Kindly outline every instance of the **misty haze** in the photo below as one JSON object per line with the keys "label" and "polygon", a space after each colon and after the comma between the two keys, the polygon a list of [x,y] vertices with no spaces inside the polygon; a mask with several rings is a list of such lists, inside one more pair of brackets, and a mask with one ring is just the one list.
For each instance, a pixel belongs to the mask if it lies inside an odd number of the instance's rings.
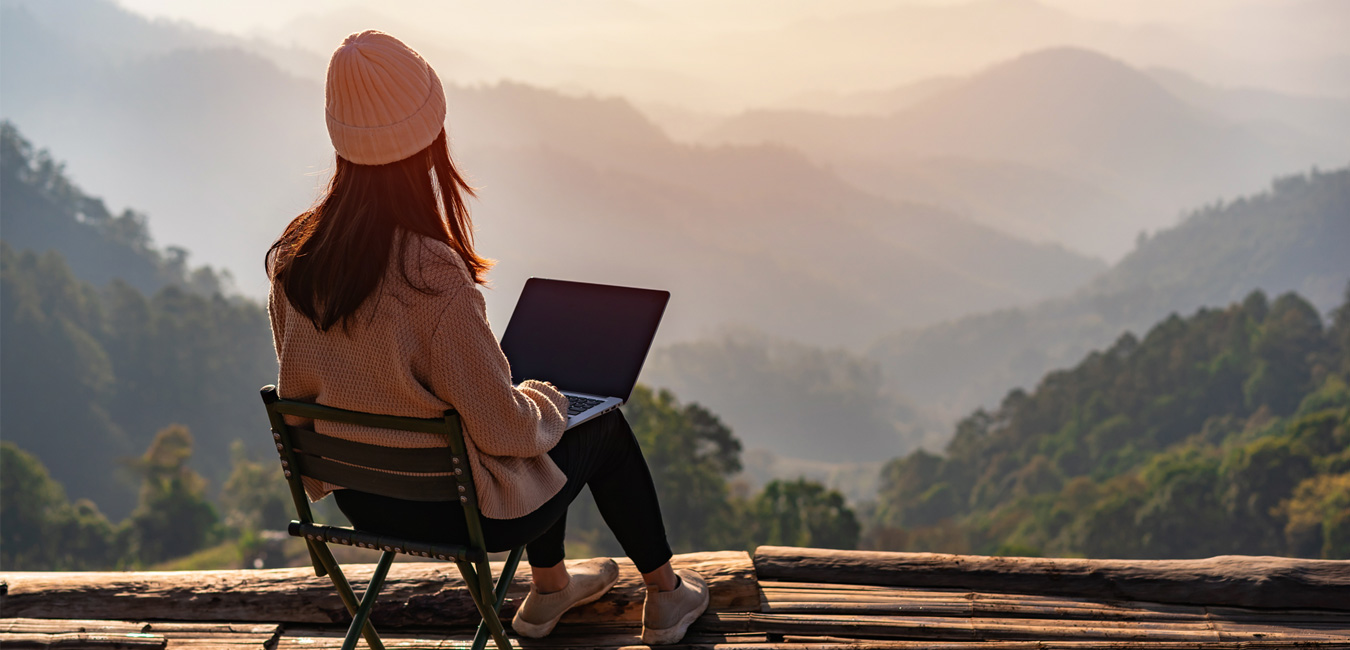
{"label": "misty haze", "polygon": [[[668,289],[673,296],[641,378],[648,411],[702,426],[705,409],[728,434],[698,448],[728,502],[753,498],[767,483],[803,478],[840,494],[861,523],[854,547],[1145,558],[1224,552],[1350,557],[1350,548],[1314,540],[1308,513],[1349,496],[1350,356],[1350,3],[1336,1],[860,0],[854,2],[617,0],[189,2],[169,0],[0,0],[0,115],[6,122],[2,229],[5,253],[3,439],[41,463],[72,501],[91,498],[106,521],[133,520],[145,493],[135,473],[164,427],[186,425],[204,500],[224,505],[213,545],[231,538],[229,481],[271,448],[255,389],[278,376],[267,328],[264,253],[291,219],[311,206],[335,165],[323,121],[325,65],[346,34],[373,27],[394,34],[428,58],[445,84],[450,148],[478,194],[471,204],[479,252],[498,261],[484,295],[499,335],[526,279],[535,276]],[[1157,541],[1097,546],[1087,531],[1110,526],[1077,511],[1053,526],[1030,513],[1106,502],[1112,490],[1137,489],[1138,521],[1186,521],[1159,478],[1168,463],[1207,471],[1205,513],[1260,517],[1270,537],[1232,535],[1232,547]],[[1280,486],[1234,506],[1258,439],[1287,441],[1300,469],[1268,484]],[[614,552],[613,540],[583,532],[589,551]],[[749,538],[706,533],[726,548]],[[594,513],[570,524],[601,529]]]}

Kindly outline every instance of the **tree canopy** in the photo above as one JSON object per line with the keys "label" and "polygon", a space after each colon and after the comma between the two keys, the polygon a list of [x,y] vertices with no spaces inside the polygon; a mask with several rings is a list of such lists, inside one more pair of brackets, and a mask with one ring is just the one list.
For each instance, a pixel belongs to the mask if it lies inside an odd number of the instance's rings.
{"label": "tree canopy", "polygon": [[1335,506],[1350,498],[1343,490],[1350,465],[1350,391],[1347,387],[1347,307],[1336,308],[1329,328],[1310,304],[1292,292],[1271,300],[1256,292],[1224,309],[1203,309],[1186,319],[1174,314],[1153,327],[1141,340],[1127,333],[1108,349],[1092,353],[1074,368],[1048,373],[1033,392],[1012,390],[995,411],[978,410],[962,420],[943,457],[920,451],[889,463],[883,473],[872,545],[917,548],[951,541],[954,530],[966,548],[987,552],[1007,550],[1101,557],[1191,557],[1230,553],[1349,557],[1345,514]]}

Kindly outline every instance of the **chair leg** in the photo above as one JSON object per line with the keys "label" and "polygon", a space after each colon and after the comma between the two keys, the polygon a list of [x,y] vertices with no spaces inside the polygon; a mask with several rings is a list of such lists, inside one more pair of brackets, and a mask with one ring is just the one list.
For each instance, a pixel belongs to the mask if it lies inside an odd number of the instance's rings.
{"label": "chair leg", "polygon": [[[354,591],[346,579],[338,564],[325,543],[321,542],[312,542],[311,548],[318,557],[333,583],[349,614],[355,615],[359,607],[359,603],[355,596]],[[362,631],[370,650],[384,650],[383,645],[372,623],[367,621]]]}
{"label": "chair leg", "polygon": [[[479,627],[486,625],[499,650],[512,650],[512,647],[494,607],[490,571],[489,567],[483,566],[476,569],[472,564],[466,561],[457,561],[456,564],[483,620]],[[483,650],[487,640],[476,634],[473,650]],[[483,560],[482,565],[487,565],[487,561]],[[483,585],[486,581],[487,590]]]}
{"label": "chair leg", "polygon": [[[511,551],[506,561],[501,574],[498,579],[495,594],[494,610],[498,612],[500,619],[500,611],[505,599],[508,587],[511,583],[518,566],[524,547],[517,547]],[[490,633],[485,619],[478,627],[472,648],[479,650],[485,647],[487,637]]]}
{"label": "chair leg", "polygon": [[325,543],[310,539],[306,539],[307,546],[309,550],[310,558],[313,566],[315,570],[316,576],[321,577],[326,576],[328,572],[326,567],[321,560],[315,546]]}
{"label": "chair leg", "polygon": [[368,618],[396,553],[387,551],[382,554],[358,607],[355,613],[341,650],[354,650],[358,638],[362,633]]}

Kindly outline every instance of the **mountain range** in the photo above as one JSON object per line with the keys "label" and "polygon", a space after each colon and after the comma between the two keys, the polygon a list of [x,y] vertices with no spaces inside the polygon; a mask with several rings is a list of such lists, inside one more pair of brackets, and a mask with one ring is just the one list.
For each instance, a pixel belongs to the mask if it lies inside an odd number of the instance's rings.
{"label": "mountain range", "polygon": [[1247,190],[1274,175],[1314,165],[1343,165],[1350,141],[1350,101],[1217,89],[1171,71],[1149,73],[1093,51],[1077,48],[1055,48],[1029,53],[957,81],[943,79],[922,88],[922,97],[881,115],[848,115],[802,110],[753,110],[722,122],[699,139],[709,143],[775,143],[798,149],[862,189],[896,200],[916,200],[951,206],[975,220],[1033,240],[1052,241],[1113,260],[1125,253],[1137,233],[1171,225],[1178,209]]}
{"label": "mountain range", "polygon": [[1331,171],[1292,175],[1275,180],[1266,191],[1215,203],[1192,212],[1177,226],[1141,240],[1129,255],[1090,283],[1070,295],[1019,308],[969,316],[948,323],[890,334],[878,340],[867,355],[880,363],[894,390],[950,418],[979,407],[995,405],[1011,388],[1029,386],[1049,370],[1071,364],[1092,350],[1104,348],[1126,331],[1139,332],[1172,313],[1227,305],[1258,289],[1272,295],[1296,290],[1324,314],[1341,300],[1350,275],[1350,167]]}
{"label": "mountain range", "polygon": [[[503,324],[516,290],[531,274],[667,287],[676,295],[662,340],[688,339],[725,323],[744,323],[781,336],[817,343],[863,345],[883,332],[1063,293],[1101,271],[1102,263],[1055,246],[1024,242],[932,205],[896,202],[860,190],[802,154],[776,146],[696,146],[674,143],[624,99],[569,95],[525,85],[448,86],[449,128],[457,157],[481,190],[475,210],[481,250],[500,260],[490,314]],[[137,205],[151,216],[157,238],[192,250],[205,263],[231,270],[241,292],[258,297],[264,290],[260,255],[285,222],[312,201],[331,154],[322,128],[319,80],[298,79],[242,44],[183,49],[167,36],[157,51],[129,48],[121,57],[107,54],[117,43],[104,39],[93,49],[77,46],[87,26],[43,22],[44,14],[12,1],[4,5],[0,111],[34,140],[61,152],[73,177],[85,187],[105,188],[109,205]],[[157,22],[144,29],[176,31],[178,24]]]}
{"label": "mountain range", "polygon": [[[1273,295],[1294,288],[1325,310],[1350,278],[1344,170],[1285,177],[1264,194],[1250,194],[1273,177],[1320,163],[1339,168],[1350,140],[1343,100],[1212,86],[1171,70],[1142,69],[1090,50],[1060,47],[1033,51],[967,76],[953,75],[876,98],[867,110],[833,108],[827,95],[811,110],[749,112],[722,124],[698,142],[677,141],[627,99],[565,92],[524,83],[446,84],[452,147],[479,194],[474,206],[480,251],[499,260],[488,302],[492,322],[503,324],[523,280],[535,275],[668,288],[674,297],[645,378],[720,412],[749,446],[832,463],[880,459],[941,440],[951,420],[1170,312],[1226,303],[1260,287]],[[265,291],[261,254],[286,222],[313,201],[333,156],[322,127],[321,57],[272,42],[226,36],[181,23],[147,20],[104,0],[3,1],[0,10],[0,114],[67,161],[66,172],[110,206],[137,205],[159,238],[233,273],[237,290],[256,298]],[[85,270],[71,263],[87,282],[103,287],[114,271]],[[48,233],[33,246],[62,247],[62,237]],[[3,233],[8,242],[16,222],[7,206]],[[1037,3],[1007,3],[1014,13]]]}

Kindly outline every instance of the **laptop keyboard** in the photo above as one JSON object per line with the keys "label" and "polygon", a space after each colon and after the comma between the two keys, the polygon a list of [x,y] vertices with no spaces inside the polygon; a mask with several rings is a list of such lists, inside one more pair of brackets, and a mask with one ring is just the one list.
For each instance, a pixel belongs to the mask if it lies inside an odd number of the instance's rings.
{"label": "laptop keyboard", "polygon": [[601,404],[604,400],[586,398],[573,395],[567,395],[569,403],[568,410],[568,415],[571,416],[579,414],[597,405]]}

